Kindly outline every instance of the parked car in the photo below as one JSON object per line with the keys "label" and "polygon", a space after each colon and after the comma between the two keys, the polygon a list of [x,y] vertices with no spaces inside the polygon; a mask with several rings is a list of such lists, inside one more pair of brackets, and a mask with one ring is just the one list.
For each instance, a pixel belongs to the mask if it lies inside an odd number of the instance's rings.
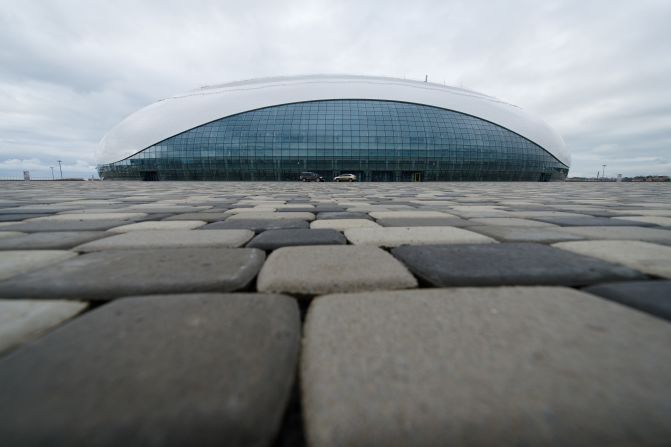
{"label": "parked car", "polygon": [[323,182],[325,181],[323,177],[316,173],[312,172],[302,172],[300,175],[300,181],[306,182],[310,182],[314,181],[319,182]]}
{"label": "parked car", "polygon": [[335,182],[355,182],[357,181],[357,177],[353,174],[341,174],[337,176],[334,179]]}

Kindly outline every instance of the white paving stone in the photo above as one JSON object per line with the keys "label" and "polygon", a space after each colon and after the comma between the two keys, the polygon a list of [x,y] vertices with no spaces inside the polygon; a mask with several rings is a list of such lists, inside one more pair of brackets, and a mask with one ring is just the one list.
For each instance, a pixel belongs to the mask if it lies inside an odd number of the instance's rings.
{"label": "white paving stone", "polygon": [[149,221],[124,225],[106,230],[115,233],[122,233],[136,231],[148,231],[171,230],[191,230],[205,225],[207,222],[199,220],[176,220],[172,221]]}
{"label": "white paving stone", "polygon": [[17,275],[39,269],[78,255],[74,252],[61,250],[9,250],[0,252],[0,281]]}
{"label": "white paving stone", "polygon": [[354,228],[382,228],[380,225],[371,220],[365,219],[321,219],[311,222],[310,228],[317,229],[334,229],[339,231],[343,231]]}
{"label": "white paving stone", "polygon": [[426,211],[419,210],[415,211],[374,211],[369,213],[371,217],[376,219],[395,218],[438,218],[455,217],[454,215],[445,212],[435,211]]}
{"label": "white paving stone", "polygon": [[564,242],[553,244],[553,246],[580,254],[597,258],[610,262],[621,264],[648,274],[664,277],[671,278],[671,247],[657,244],[638,241],[607,241],[586,241]]}
{"label": "white paving stone", "polygon": [[0,300],[0,353],[33,339],[79,313],[87,307],[86,303],[74,301],[46,300]]}
{"label": "white paving stone", "polygon": [[469,219],[469,222],[479,225],[509,226],[538,227],[555,227],[558,226],[553,224],[542,222],[536,221],[528,219],[518,218],[514,218],[475,218]]}
{"label": "white paving stone", "polygon": [[377,290],[386,290],[416,287],[417,281],[403,265],[390,254],[377,247],[363,246],[346,246],[327,245],[323,246],[287,247],[277,249],[270,255],[258,276],[257,289],[263,292],[283,292],[304,295],[313,295],[326,293]]}
{"label": "white paving stone", "polygon": [[75,251],[86,252],[113,249],[169,248],[198,247],[226,247],[233,248],[242,246],[254,236],[254,231],[241,229],[233,229],[229,230],[209,230],[205,231],[183,230],[158,230],[147,232],[132,231],[83,244],[74,248]]}
{"label": "white paving stone", "polygon": [[446,226],[424,226],[422,227],[391,227],[369,228],[353,228],[345,230],[344,234],[350,242],[356,245],[372,245],[384,247],[396,247],[404,245],[447,244],[465,244],[496,243],[497,241],[487,236],[459,228]]}

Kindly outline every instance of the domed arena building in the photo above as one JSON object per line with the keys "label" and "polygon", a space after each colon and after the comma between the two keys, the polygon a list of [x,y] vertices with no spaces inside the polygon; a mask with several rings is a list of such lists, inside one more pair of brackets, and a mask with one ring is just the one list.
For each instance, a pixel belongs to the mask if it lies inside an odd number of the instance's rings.
{"label": "domed arena building", "polygon": [[570,156],[560,136],[539,118],[515,106],[492,97],[466,90],[433,83],[390,78],[340,75],[314,75],[259,79],[205,87],[159,101],[130,115],[116,126],[102,139],[97,156],[99,175],[105,179],[170,180],[297,181],[303,171],[315,172],[327,179],[343,173],[354,174],[361,181],[548,181],[565,179],[570,165]]}

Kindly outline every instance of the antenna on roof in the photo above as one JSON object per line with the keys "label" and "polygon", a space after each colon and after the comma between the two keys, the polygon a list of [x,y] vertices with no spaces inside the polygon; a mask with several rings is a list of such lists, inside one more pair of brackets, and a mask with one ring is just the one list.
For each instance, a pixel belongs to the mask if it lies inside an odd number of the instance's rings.
{"label": "antenna on roof", "polygon": [[426,74],[425,77],[425,81],[423,82],[427,83],[428,81],[428,74]]}

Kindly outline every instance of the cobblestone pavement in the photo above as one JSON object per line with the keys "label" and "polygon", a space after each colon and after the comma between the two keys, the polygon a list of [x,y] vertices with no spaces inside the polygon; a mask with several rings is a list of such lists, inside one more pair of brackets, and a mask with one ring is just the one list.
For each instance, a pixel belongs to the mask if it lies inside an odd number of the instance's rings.
{"label": "cobblestone pavement", "polygon": [[671,184],[580,183],[247,183],[5,182],[0,185],[0,439],[1,445],[238,445],[253,446],[586,445],[669,445],[671,430]]}

